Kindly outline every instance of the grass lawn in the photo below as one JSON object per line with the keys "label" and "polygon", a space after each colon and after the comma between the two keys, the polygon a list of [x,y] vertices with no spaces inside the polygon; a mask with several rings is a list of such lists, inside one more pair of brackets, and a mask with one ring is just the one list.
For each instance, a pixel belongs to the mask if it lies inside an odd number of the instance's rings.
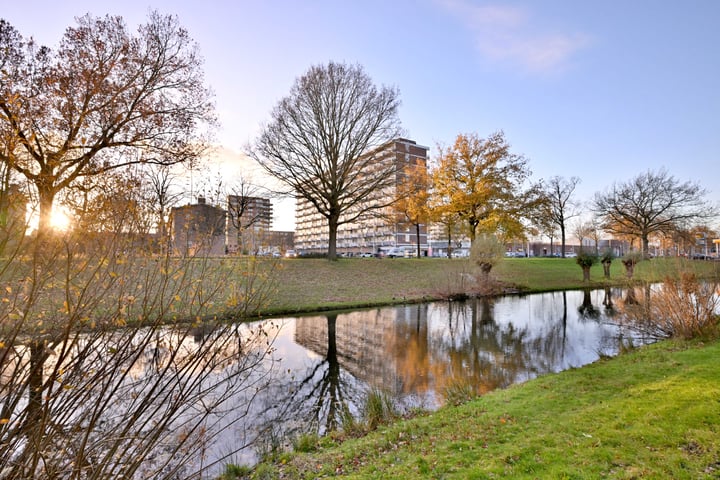
{"label": "grass lawn", "polygon": [[[477,271],[467,259],[410,258],[402,259],[351,258],[331,262],[323,259],[283,259],[276,273],[276,290],[263,312],[267,315],[320,310],[330,308],[350,308],[431,299],[445,298],[450,294],[470,291],[474,288],[472,276]],[[604,279],[602,265],[592,266],[590,283],[582,283],[582,269],[571,259],[548,258],[507,258],[493,269],[492,275],[511,290],[518,289],[524,292],[537,292],[603,286],[607,284],[621,285],[627,282],[624,268],[618,260],[612,262],[610,279]],[[679,271],[690,269],[703,278],[720,278],[720,262],[667,258],[642,262],[637,265],[634,279],[659,283],[668,275],[676,276]]]}
{"label": "grass lawn", "polygon": [[[645,347],[578,369],[547,375],[504,390],[498,390],[459,406],[449,406],[432,413],[394,423],[356,439],[337,433],[317,440],[310,453],[285,453],[267,463],[261,463],[249,475],[253,478],[425,478],[491,479],[495,478],[612,479],[719,479],[720,473],[720,341],[669,341]],[[306,310],[315,306],[325,308],[436,298],[463,286],[460,280],[473,271],[469,262],[457,259],[344,259],[337,261],[295,259],[282,261],[277,294],[270,306],[279,310]],[[604,279],[602,265],[592,267],[590,284],[582,283],[582,272],[574,259],[522,258],[506,259],[492,271],[498,281],[526,292],[622,285],[628,281],[620,261],[613,262],[610,279]],[[688,270],[705,279],[719,279],[720,263],[679,259],[655,259],[637,264],[634,280],[656,282]]]}
{"label": "grass lawn", "polygon": [[613,479],[720,479],[720,344],[663,342],[581,368],[541,377],[526,383],[491,393],[458,407],[447,407],[433,413],[383,427],[365,437],[343,441],[334,437],[321,439],[316,452],[284,455],[275,464],[262,464],[254,471],[255,478],[305,478],[338,477],[363,479],[388,478],[429,478],[488,479],[494,478]]}

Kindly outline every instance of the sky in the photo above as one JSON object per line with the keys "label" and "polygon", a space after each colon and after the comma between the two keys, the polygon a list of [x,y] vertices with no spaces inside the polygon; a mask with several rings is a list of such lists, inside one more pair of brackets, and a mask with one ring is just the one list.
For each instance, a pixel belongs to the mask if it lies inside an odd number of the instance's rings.
{"label": "sky", "polygon": [[[502,129],[514,152],[526,156],[534,181],[554,177],[580,177],[575,199],[582,201],[645,172],[665,169],[678,180],[697,182],[708,192],[708,201],[720,203],[720,0],[605,0],[599,3],[572,0],[514,1],[436,0],[306,0],[302,1],[188,0],[63,0],[27,0],[20,2],[0,1],[0,16],[38,43],[54,47],[77,15],[121,15],[132,29],[146,20],[149,10],[176,15],[201,48],[207,84],[214,90],[221,127],[216,135],[226,179],[239,172],[262,184],[261,171],[241,154],[269,119],[272,109],[310,67],[334,61],[361,65],[376,84],[398,87],[402,104],[399,113],[406,137],[430,148],[430,158],[436,158],[439,146],[450,146],[458,134],[477,133],[482,138]],[[294,230],[293,203],[286,200],[275,205],[275,230]]]}

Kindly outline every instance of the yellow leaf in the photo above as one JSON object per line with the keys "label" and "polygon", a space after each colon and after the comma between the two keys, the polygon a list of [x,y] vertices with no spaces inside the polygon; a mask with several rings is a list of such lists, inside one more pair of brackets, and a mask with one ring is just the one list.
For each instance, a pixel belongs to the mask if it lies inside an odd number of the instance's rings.
{"label": "yellow leaf", "polygon": [[0,418],[0,425],[4,425],[9,423],[10,419],[8,418]]}
{"label": "yellow leaf", "polygon": [[5,289],[7,293],[12,293],[12,287],[10,286],[6,286]]}

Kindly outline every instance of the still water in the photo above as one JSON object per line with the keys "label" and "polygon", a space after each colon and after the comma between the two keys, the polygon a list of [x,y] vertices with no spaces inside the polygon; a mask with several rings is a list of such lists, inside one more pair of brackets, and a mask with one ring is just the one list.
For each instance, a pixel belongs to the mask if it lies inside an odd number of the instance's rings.
{"label": "still water", "polygon": [[274,340],[272,354],[267,359],[270,382],[253,400],[252,410],[256,412],[229,428],[226,449],[230,450],[240,437],[261,436],[235,458],[242,463],[252,463],[257,452],[270,447],[269,443],[304,432],[324,433],[339,426],[343,410],[359,416],[368,391],[375,389],[389,394],[400,411],[415,408],[436,409],[444,403],[445,391],[453,385],[469,386],[480,394],[542,375],[588,364],[603,356],[616,354],[621,343],[629,341],[613,322],[612,302],[622,294],[619,290],[587,290],[469,300],[465,302],[439,302],[279,319],[273,321]]}
{"label": "still water", "polygon": [[[155,328],[144,327],[76,332],[51,343],[27,340],[5,347],[6,361],[0,367],[0,400],[8,412],[0,428],[0,459],[21,464],[37,443],[56,437],[37,434],[26,419],[44,421],[65,434],[58,441],[81,452],[92,452],[98,458],[107,458],[106,451],[125,456],[111,464],[132,473],[125,476],[157,478],[161,472],[189,477],[213,478],[226,463],[253,464],[261,454],[285,444],[300,433],[324,433],[342,426],[343,418],[360,417],[369,391],[378,390],[389,396],[399,412],[417,408],[433,410],[443,405],[447,391],[460,388],[481,394],[542,375],[588,364],[603,356],[614,355],[629,337],[614,324],[612,303],[621,299],[622,291],[607,289],[474,299],[463,302],[439,302],[281,318],[238,324],[217,323]],[[74,457],[61,450],[48,448],[55,456],[44,461],[61,469],[71,468]]]}

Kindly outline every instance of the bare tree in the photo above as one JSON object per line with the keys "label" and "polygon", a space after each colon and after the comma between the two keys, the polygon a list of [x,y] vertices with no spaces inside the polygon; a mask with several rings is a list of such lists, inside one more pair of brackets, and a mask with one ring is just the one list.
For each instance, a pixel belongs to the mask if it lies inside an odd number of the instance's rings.
{"label": "bare tree", "polygon": [[[264,206],[270,199],[260,197],[260,188],[246,177],[240,176],[227,190],[227,209],[228,231],[234,233],[237,237],[239,251],[245,250],[247,237],[246,232],[254,230],[262,230],[263,226],[270,223],[270,212]],[[251,243],[257,243],[254,234],[250,238]],[[259,231],[251,233],[267,233]]]}
{"label": "bare tree", "polygon": [[642,253],[647,255],[650,235],[654,233],[670,233],[695,220],[709,218],[715,214],[712,207],[702,199],[706,192],[697,183],[689,182],[682,183],[663,170],[656,172],[648,171],[625,183],[615,184],[606,192],[597,194],[594,199],[594,209],[599,216],[605,230],[621,235],[630,235],[641,239]]}
{"label": "bare tree", "polygon": [[545,211],[551,223],[559,227],[561,239],[561,256],[565,258],[566,240],[566,230],[569,220],[579,215],[578,207],[571,199],[577,185],[581,180],[577,177],[572,177],[568,179],[558,176],[554,176],[549,179],[547,184],[544,189],[544,193],[547,199],[547,204],[548,208]]}
{"label": "bare tree", "polygon": [[145,186],[144,199],[149,205],[155,219],[156,225],[156,229],[161,245],[165,246],[169,240],[168,223],[168,219],[171,208],[176,205],[183,195],[182,190],[177,186],[178,177],[169,165],[151,165],[146,173],[146,177],[149,181]]}
{"label": "bare tree", "polygon": [[372,153],[400,134],[398,114],[399,94],[397,89],[388,87],[377,88],[361,67],[330,62],[326,65],[314,66],[294,84],[289,95],[274,108],[271,122],[264,127],[250,154],[268,173],[289,187],[291,193],[311,204],[319,214],[327,220],[329,233],[328,259],[336,259],[337,226],[350,223],[371,210],[380,210],[390,205],[395,198],[385,201],[379,193],[382,189],[394,186],[396,179],[396,162],[379,161]]}
{"label": "bare tree", "polygon": [[[589,221],[577,221],[573,228],[573,233],[575,237],[579,240],[581,250],[584,250],[583,245],[583,240],[586,238],[591,238],[595,229],[593,223]],[[565,256],[563,251],[563,257]]]}
{"label": "bare tree", "polygon": [[203,85],[202,62],[197,47],[175,17],[153,12],[133,36],[120,17],[109,16],[97,18],[87,15],[77,19],[77,26],[67,28],[57,50],[37,46],[32,39],[25,39],[6,21],[0,19],[0,62],[2,73],[0,88],[0,142],[0,160],[34,186],[39,199],[40,231],[48,229],[55,197],[76,182],[134,164],[173,164],[191,161],[201,155],[207,144],[207,128],[215,122],[210,91]]}

